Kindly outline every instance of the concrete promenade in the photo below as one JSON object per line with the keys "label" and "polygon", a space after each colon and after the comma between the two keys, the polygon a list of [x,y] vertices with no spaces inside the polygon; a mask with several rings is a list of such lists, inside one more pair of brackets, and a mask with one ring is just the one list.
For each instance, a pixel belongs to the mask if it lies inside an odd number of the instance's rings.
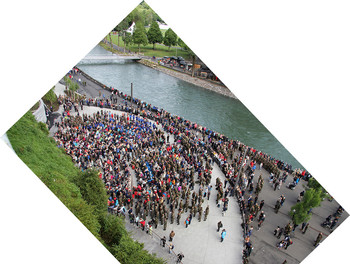
{"label": "concrete promenade", "polygon": [[[250,239],[253,245],[253,249],[248,263],[262,263],[281,264],[286,259],[288,264],[293,263],[299,263],[316,248],[312,245],[319,232],[324,232],[323,241],[332,232],[328,229],[320,226],[327,216],[334,213],[339,205],[335,200],[331,201],[325,200],[321,202],[321,206],[313,209],[312,213],[312,217],[309,222],[310,226],[306,233],[302,234],[298,226],[291,236],[293,243],[286,249],[278,249],[275,244],[283,238],[277,239],[273,234],[274,229],[278,226],[283,227],[292,219],[288,214],[291,207],[296,203],[299,193],[304,190],[307,182],[301,180],[293,191],[285,187],[292,181],[292,177],[288,176],[286,183],[282,185],[280,190],[274,191],[272,187],[268,182],[269,174],[265,169],[260,170],[258,169],[255,174],[254,181],[254,187],[261,173],[264,179],[264,186],[259,196],[259,202],[263,199],[265,203],[263,210],[266,214],[266,219],[258,232],[257,227],[257,220],[252,221],[253,231]],[[161,236],[165,235],[168,239],[170,231],[174,230],[176,234],[174,240],[175,252],[183,252],[185,256],[183,263],[241,263],[241,254],[235,253],[233,258],[233,248],[237,249],[238,253],[242,248],[242,230],[239,225],[241,221],[237,204],[230,196],[229,209],[227,213],[224,217],[220,216],[220,209],[215,207],[216,190],[213,189],[209,203],[210,207],[210,213],[207,221],[199,223],[197,219],[193,219],[191,225],[186,229],[183,223],[185,219],[186,214],[182,215],[180,225],[168,225],[166,232],[162,231],[163,225],[154,230],[154,231]],[[171,264],[174,259],[168,251],[159,245],[159,240],[149,237],[149,235],[131,225],[127,224],[126,226],[128,230],[133,231],[133,237],[139,241],[145,244],[145,248],[151,252],[157,253],[158,256],[166,258]],[[88,97],[95,98],[99,96],[99,91],[107,97],[110,93],[81,75],[78,76],[82,81],[86,81],[87,86],[77,92],[84,94]],[[219,235],[216,231],[216,225],[220,218],[228,232],[224,242],[220,244]],[[283,194],[287,200],[276,215],[273,209],[277,200]],[[336,227],[340,225],[349,215],[345,211],[340,218]],[[216,165],[214,169],[216,175],[221,175]],[[56,88],[64,90],[64,86],[57,85]],[[119,104],[122,99],[118,99]],[[334,251],[334,256],[338,253]]]}
{"label": "concrete promenade", "polygon": [[[142,230],[138,229],[133,225],[129,223],[126,224],[128,230],[132,231],[133,238],[145,244],[145,249],[164,258],[164,254],[169,263],[172,263],[173,259],[172,255],[168,253],[168,249],[164,248],[159,245],[159,237],[166,236],[168,244],[169,242],[169,235],[172,230],[176,233],[173,242],[175,246],[174,251],[183,253],[185,257],[182,263],[200,264],[221,263],[225,264],[234,263],[241,263],[242,259],[243,241],[241,224],[242,222],[238,205],[235,200],[231,197],[229,203],[229,209],[223,217],[221,208],[217,208],[215,202],[217,190],[213,189],[209,201],[204,197],[203,209],[209,204],[210,211],[207,220],[203,222],[203,215],[201,223],[198,220],[198,213],[192,220],[191,224],[186,228],[184,222],[189,213],[184,213],[180,221],[180,225],[177,225],[175,219],[174,224],[168,224],[166,231],[163,230],[163,226],[159,225],[157,229],[153,229],[153,233],[157,233],[152,238]],[[217,232],[217,224],[220,220],[223,224],[223,228],[227,230],[227,236],[221,244],[220,237],[221,232]],[[217,176],[224,180],[224,176],[216,164],[213,170],[213,175],[211,183],[215,187],[215,180]]]}
{"label": "concrete promenade", "polygon": [[[184,222],[189,213],[183,213],[180,221],[180,225],[176,225],[176,218],[173,225],[168,219],[168,225],[166,231],[163,230],[163,226],[159,225],[157,229],[153,229],[153,235],[152,237],[145,232],[139,229],[134,225],[130,224],[126,216],[126,229],[132,233],[132,237],[145,245],[145,249],[152,253],[167,260],[168,263],[174,263],[176,259],[174,254],[169,254],[168,247],[164,248],[160,246],[160,237],[167,236],[167,242],[172,229],[176,234],[173,243],[175,247],[173,251],[177,253],[182,252],[185,257],[182,263],[197,264],[224,263],[222,264],[236,263],[240,263],[242,259],[243,241],[242,230],[241,226],[242,220],[238,205],[234,199],[230,197],[229,207],[227,213],[223,217],[221,208],[217,208],[215,200],[217,191],[213,189],[209,200],[204,199],[203,208],[209,205],[210,211],[207,220],[203,222],[204,216],[203,212],[201,223],[198,220],[198,214],[193,218],[190,226],[186,229]],[[215,181],[218,176],[224,182],[224,175],[215,163],[211,184],[215,187]],[[223,226],[228,233],[223,243],[220,242],[220,236],[221,232],[217,232],[217,223],[222,220]],[[85,114],[91,115],[102,109],[98,107],[90,107],[84,106],[84,111],[79,111],[80,115]],[[114,114],[125,114],[124,112],[104,109]],[[58,90],[64,90],[64,86],[58,84]],[[51,130],[52,135],[55,130],[54,126]],[[73,110],[72,115],[76,114]]]}
{"label": "concrete promenade", "polygon": [[[312,216],[309,222],[310,226],[304,235],[300,230],[300,225],[291,235],[293,244],[289,246],[287,250],[283,249],[277,249],[276,244],[285,237],[283,235],[280,240],[272,234],[277,226],[284,227],[292,220],[289,214],[292,206],[296,204],[299,193],[304,190],[307,183],[302,179],[293,191],[286,187],[292,181],[292,177],[288,176],[286,182],[282,185],[280,190],[275,190],[268,181],[269,173],[265,169],[255,171],[254,183],[256,183],[261,172],[264,178],[264,186],[259,196],[259,201],[264,199],[265,203],[263,210],[266,214],[266,218],[260,230],[257,232],[257,219],[251,223],[254,229],[251,238],[254,247],[248,263],[261,264],[259,263],[280,264],[286,259],[288,264],[295,263],[299,263],[311,253],[315,248],[313,244],[320,231],[324,234],[322,241],[326,239],[331,233],[330,229],[321,227],[321,223],[331,214],[335,213],[339,205],[335,200],[331,201],[327,199],[321,202],[320,207],[312,209]],[[277,214],[275,213],[274,208],[276,201],[282,194],[286,197],[286,201]],[[337,226],[341,224],[349,215],[345,211],[340,218]]]}
{"label": "concrete promenade", "polygon": [[[203,221],[204,213],[202,217],[202,221],[198,223],[198,214],[193,218],[190,226],[186,228],[183,222],[190,212],[184,213],[181,218],[180,225],[176,224],[175,220],[173,225],[168,221],[167,231],[163,231],[163,226],[159,225],[157,229],[154,229],[154,234],[152,238],[145,232],[139,229],[134,225],[130,224],[127,216],[126,221],[127,230],[132,232],[132,237],[138,241],[144,243],[146,249],[151,253],[155,253],[160,257],[164,258],[170,263],[175,262],[174,254],[168,254],[168,248],[160,247],[160,241],[156,234],[161,237],[166,236],[169,240],[169,234],[173,229],[176,234],[173,243],[175,247],[174,252],[182,252],[185,256],[183,263],[202,263],[206,264],[213,263],[240,263],[242,258],[243,242],[242,230],[241,226],[242,220],[238,205],[234,199],[230,197],[229,207],[224,217],[221,208],[217,208],[215,200],[217,191],[213,188],[209,201],[205,198],[203,205],[204,210],[208,204],[210,211],[206,221]],[[215,163],[211,184],[215,187],[215,181],[218,176],[224,182],[224,175]],[[223,226],[228,233],[223,243],[220,242],[220,236],[221,232],[217,232],[217,223],[222,220]],[[84,110],[79,113],[91,114],[102,109],[98,107],[90,107],[84,106]],[[64,94],[65,85],[57,84],[55,90],[57,95]],[[111,113],[122,114],[123,112],[108,109]],[[51,136],[55,131],[54,126],[50,131]],[[174,141],[172,135],[170,141]],[[76,114],[73,110],[72,115]]]}

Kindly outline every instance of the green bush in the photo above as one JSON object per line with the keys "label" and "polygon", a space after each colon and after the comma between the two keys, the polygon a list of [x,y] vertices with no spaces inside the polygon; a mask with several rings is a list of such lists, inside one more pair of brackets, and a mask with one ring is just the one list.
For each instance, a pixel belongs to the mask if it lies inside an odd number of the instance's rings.
{"label": "green bush", "polygon": [[103,239],[108,246],[118,245],[123,237],[128,235],[124,225],[124,220],[120,217],[108,214],[105,214],[101,222],[102,226],[100,234]]}
{"label": "green bush", "polygon": [[134,241],[128,236],[123,236],[119,244],[119,245],[113,247],[112,253],[121,263],[130,264],[138,263],[147,264],[162,264],[167,263],[162,259],[158,258],[154,255],[150,254],[145,250],[143,248],[143,244]]}
{"label": "green bush", "polygon": [[55,103],[57,101],[57,97],[55,93],[54,92],[54,88],[56,87],[54,87],[48,91],[43,97],[42,99],[43,99],[45,103],[49,102],[51,104]]}
{"label": "green bush", "polygon": [[27,112],[14,126],[10,128],[7,134],[14,150],[21,159],[40,179],[92,233],[121,263],[165,263],[164,261],[149,253],[143,249],[143,244],[133,241],[125,228],[123,219],[107,213],[107,197],[103,182],[99,179],[97,171],[88,171],[82,172],[75,166],[71,159],[65,152],[63,148],[58,148],[54,139],[48,137],[46,125],[37,122],[31,113]]}
{"label": "green bush", "polygon": [[80,171],[75,167],[70,158],[59,150],[43,130],[43,126],[37,122],[32,114],[28,111],[7,133],[8,137],[14,150],[21,159],[44,183],[67,207],[99,240],[100,225],[94,211],[94,206],[90,205],[83,199],[79,189],[70,179],[76,178]]}
{"label": "green bush", "polygon": [[71,82],[70,86],[69,87],[70,90],[75,92],[75,91],[79,90],[79,85],[75,82]]}
{"label": "green bush", "polygon": [[49,131],[46,124],[42,122],[39,122],[38,125],[39,129],[47,135],[49,134]]}
{"label": "green bush", "polygon": [[78,173],[77,177],[73,179],[74,183],[79,187],[82,196],[87,203],[93,205],[95,209],[96,214],[101,218],[106,214],[107,210],[107,201],[108,197],[107,196],[105,187],[102,181],[98,176],[98,171],[92,170],[87,171]]}
{"label": "green bush", "polygon": [[56,94],[54,92],[54,88],[56,87],[54,87],[48,91],[42,98],[44,102],[48,107],[52,107],[56,112],[59,107],[58,100]]}

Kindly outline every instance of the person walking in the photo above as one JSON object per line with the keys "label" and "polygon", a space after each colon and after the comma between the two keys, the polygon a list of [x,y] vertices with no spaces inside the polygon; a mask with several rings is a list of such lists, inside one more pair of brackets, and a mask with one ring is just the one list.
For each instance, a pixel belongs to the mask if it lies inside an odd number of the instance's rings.
{"label": "person walking", "polygon": [[164,222],[163,230],[165,231],[167,227],[167,220],[165,217]]}
{"label": "person walking", "polygon": [[284,197],[286,196],[282,195],[280,197],[280,203],[281,207],[282,207],[284,203],[286,198]]}
{"label": "person walking", "polygon": [[181,215],[180,211],[177,216],[177,225],[181,224],[180,223]]}
{"label": "person walking", "polygon": [[248,237],[248,239],[251,235],[253,230],[253,226],[251,226],[247,232],[246,237]]}
{"label": "person walking", "polygon": [[274,231],[274,236],[275,236],[279,233],[280,229],[280,228],[278,225],[277,227]]}
{"label": "person walking", "polygon": [[302,232],[304,235],[307,230],[309,226],[309,223],[307,223],[306,226],[305,226],[303,231]]}
{"label": "person walking", "polygon": [[151,225],[149,225],[149,229],[148,229],[149,231],[149,235],[152,236],[153,236],[153,232],[152,234],[153,230],[152,232],[153,229]]}
{"label": "person walking", "polygon": [[169,240],[170,242],[173,241],[174,235],[175,237],[175,232],[172,230],[169,235]]}
{"label": "person walking", "polygon": [[208,205],[205,210],[204,220],[205,222],[209,213],[209,205]]}
{"label": "person walking", "polygon": [[174,249],[174,245],[171,243],[169,243],[169,254],[172,252],[170,251]]}
{"label": "person walking", "polygon": [[298,226],[298,224],[294,223],[293,222],[293,227],[292,231],[294,232],[295,230]]}
{"label": "person walking", "polygon": [[217,230],[218,233],[223,226],[222,222],[220,220],[217,224],[218,229]]}
{"label": "person walking", "polygon": [[264,200],[261,200],[259,207],[259,211],[262,210],[262,209],[264,205]]}
{"label": "person walking", "polygon": [[258,230],[260,230],[260,228],[265,219],[266,216],[265,215],[264,211],[261,211],[261,214],[259,216],[258,222],[259,220],[258,225],[257,231]]}
{"label": "person walking", "polygon": [[280,200],[277,200],[275,206],[275,213],[277,214],[281,206]]}
{"label": "person walking", "polygon": [[201,222],[203,210],[201,206],[200,205],[198,212],[199,213],[198,217],[198,221]]}
{"label": "person walking", "polygon": [[284,230],[285,230],[284,234],[289,236],[292,230],[292,226],[290,222],[285,226]]}
{"label": "person walking", "polygon": [[177,260],[176,263],[180,263],[184,257],[184,254],[183,253],[179,253],[177,256]]}
{"label": "person walking", "polygon": [[320,242],[323,237],[323,233],[321,232],[320,232],[317,237],[314,243],[314,246],[317,247],[318,246]]}
{"label": "person walking", "polygon": [[285,246],[285,250],[287,250],[287,248],[294,242],[290,239],[292,238],[288,238],[286,241]]}
{"label": "person walking", "polygon": [[208,187],[207,199],[208,201],[211,193],[212,187],[212,186],[211,184],[209,188]]}
{"label": "person walking", "polygon": [[279,231],[278,235],[277,236],[277,237],[279,240],[284,232],[284,228],[281,228]]}
{"label": "person walking", "polygon": [[329,228],[332,230],[338,222],[338,220],[336,217],[332,222]]}
{"label": "person walking", "polygon": [[166,237],[164,236],[161,240],[161,244],[164,248],[165,247],[166,241]]}
{"label": "person walking", "polygon": [[185,221],[186,229],[190,223],[190,220],[188,216]]}
{"label": "person walking", "polygon": [[222,243],[226,235],[226,231],[227,230],[223,229],[221,235],[221,241]]}

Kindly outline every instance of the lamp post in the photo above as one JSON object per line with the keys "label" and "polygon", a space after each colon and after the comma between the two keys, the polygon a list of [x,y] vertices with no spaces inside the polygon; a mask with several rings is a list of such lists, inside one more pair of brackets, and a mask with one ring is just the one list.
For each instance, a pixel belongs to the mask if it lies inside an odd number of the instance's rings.
{"label": "lamp post", "polygon": [[133,83],[131,83],[131,103],[133,99]]}

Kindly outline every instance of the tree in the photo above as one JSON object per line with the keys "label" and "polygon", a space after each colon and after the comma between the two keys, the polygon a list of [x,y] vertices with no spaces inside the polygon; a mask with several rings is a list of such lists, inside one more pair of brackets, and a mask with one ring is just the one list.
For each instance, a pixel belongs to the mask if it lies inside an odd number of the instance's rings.
{"label": "tree", "polygon": [[133,39],[131,33],[124,31],[124,35],[122,39],[123,39],[124,45],[124,53],[125,51],[125,47],[131,45],[133,41]]}
{"label": "tree", "polygon": [[156,21],[153,21],[150,28],[147,33],[148,41],[153,44],[153,49],[155,49],[155,44],[158,43],[162,43],[163,39],[163,36],[158,24]]}
{"label": "tree", "polygon": [[171,46],[176,45],[177,41],[177,36],[174,31],[170,28],[165,32],[164,42],[163,40],[164,45],[168,46],[168,50],[169,50]]}
{"label": "tree", "polygon": [[182,40],[181,38],[178,38],[177,44],[183,49],[185,49],[186,45]]}
{"label": "tree", "polygon": [[144,26],[145,22],[145,18],[142,12],[141,11],[140,7],[139,6],[135,8],[131,13],[131,17],[133,18],[133,22],[135,22],[136,24],[139,22],[141,22]]}
{"label": "tree", "polygon": [[321,202],[321,194],[322,192],[323,191],[311,188],[307,190],[306,191],[302,201],[298,203],[291,208],[290,214],[295,224],[300,224],[300,223],[308,221],[311,217],[310,213],[310,209],[314,208],[319,206]]}
{"label": "tree", "polygon": [[144,27],[142,23],[138,22],[137,24],[136,22],[135,29],[133,35],[133,43],[137,44],[138,46],[139,52],[140,54],[140,46],[142,43],[145,47],[148,43],[148,41],[146,32]]}
{"label": "tree", "polygon": [[111,32],[109,32],[108,36],[109,34],[110,43],[110,47],[113,48],[112,37],[111,36]]}
{"label": "tree", "polygon": [[119,44],[119,40],[122,32],[125,32],[131,25],[133,21],[133,17],[131,12],[130,14],[121,21],[114,29],[114,31],[117,31],[118,35],[118,46],[120,46]]}
{"label": "tree", "polygon": [[312,188],[317,190],[321,190],[321,197],[322,199],[328,196],[328,194],[326,190],[319,184],[319,182],[312,177],[313,178],[309,178],[307,187]]}

